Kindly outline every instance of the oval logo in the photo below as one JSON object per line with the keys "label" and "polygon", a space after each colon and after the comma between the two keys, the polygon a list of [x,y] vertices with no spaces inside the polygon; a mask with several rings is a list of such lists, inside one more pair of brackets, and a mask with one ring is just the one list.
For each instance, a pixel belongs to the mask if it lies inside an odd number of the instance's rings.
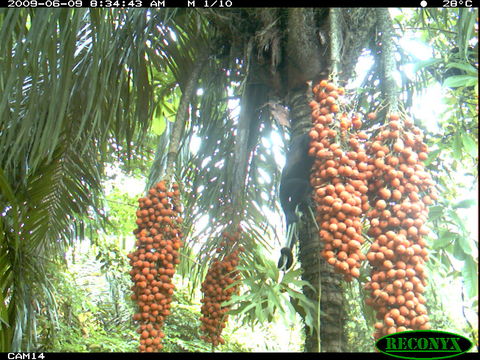
{"label": "oval logo", "polygon": [[378,350],[383,353],[394,357],[410,359],[439,359],[448,358],[460,355],[470,350],[473,344],[470,340],[460,335],[448,332],[429,330],[411,330],[413,331],[398,332],[383,337],[378,340],[375,345]]}

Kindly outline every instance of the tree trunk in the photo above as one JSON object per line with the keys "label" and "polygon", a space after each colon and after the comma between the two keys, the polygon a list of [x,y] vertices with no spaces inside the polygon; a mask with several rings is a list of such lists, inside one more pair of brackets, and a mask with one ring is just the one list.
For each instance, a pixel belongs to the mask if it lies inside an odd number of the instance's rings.
{"label": "tree trunk", "polygon": [[319,320],[320,338],[314,330],[313,334],[309,334],[309,329],[307,329],[305,345],[305,351],[310,352],[344,352],[346,347],[346,339],[344,331],[345,319],[344,303],[345,303],[341,286],[342,276],[334,272],[333,267],[329,265],[319,254],[323,248],[323,242],[319,238],[314,221],[310,218],[303,225],[300,229],[300,253],[299,255],[303,271],[302,279],[310,283],[316,290],[316,293],[306,286],[304,293],[308,298],[313,300],[320,304]]}
{"label": "tree trunk", "polygon": [[[299,224],[299,256],[303,272],[303,280],[308,281],[316,290],[315,292],[308,287],[304,287],[304,294],[310,299],[319,305],[319,316],[318,327],[320,331],[320,338],[316,330],[306,329],[305,352],[341,352],[345,351],[346,338],[344,332],[345,317],[343,293],[341,287],[342,276],[333,271],[333,267],[329,266],[320,254],[324,243],[319,238],[318,232],[310,211],[304,213],[302,220]],[[305,87],[290,94],[289,99],[290,114],[293,126],[292,133],[296,134],[308,131],[311,126],[311,111],[308,103],[311,97],[311,91]]]}
{"label": "tree trunk", "polygon": [[[373,39],[376,21],[375,12],[369,9],[349,9],[335,10],[327,9],[319,11],[315,9],[298,8],[288,10],[286,53],[287,81],[286,87],[289,91],[287,102],[289,106],[293,135],[307,132],[312,127],[311,110],[308,104],[312,97],[312,92],[306,87],[306,81],[313,81],[314,86],[319,79],[326,79],[330,74],[335,78],[346,80],[350,77],[361,50]],[[346,350],[346,337],[344,331],[346,313],[344,307],[346,303],[341,286],[342,276],[334,272],[333,267],[329,266],[320,254],[324,243],[319,238],[315,222],[309,212],[305,212],[299,227],[299,256],[303,270],[303,279],[309,282],[316,290],[316,293],[309,288],[304,288],[304,294],[319,305],[318,337],[316,330],[312,332],[307,329],[306,335],[305,352],[342,352]]]}

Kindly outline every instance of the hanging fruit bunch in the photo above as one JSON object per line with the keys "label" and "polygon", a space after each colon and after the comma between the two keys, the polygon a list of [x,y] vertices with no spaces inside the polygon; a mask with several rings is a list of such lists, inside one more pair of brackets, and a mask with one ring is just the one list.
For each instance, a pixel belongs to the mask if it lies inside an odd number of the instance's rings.
{"label": "hanging fruit bunch", "polygon": [[372,296],[366,302],[375,309],[378,321],[375,325],[376,330],[374,336],[378,338],[391,333],[413,329],[429,329],[425,297],[422,294],[426,285],[425,264],[427,257],[426,243],[423,237],[429,232],[425,225],[428,215],[428,207],[437,197],[431,177],[426,171],[422,162],[427,159],[427,147],[423,140],[423,133],[408,119],[401,119],[397,114],[390,114],[388,123],[379,129],[377,136],[370,141],[367,148],[373,170],[369,185],[368,194],[372,208],[367,214],[370,224],[369,234],[374,240],[368,253],[367,258],[372,267],[371,279],[365,286]]}
{"label": "hanging fruit bunch", "polygon": [[367,193],[368,189],[367,179],[370,176],[366,153],[363,147],[366,137],[365,133],[356,131],[363,125],[358,115],[350,116],[346,114],[339,114],[339,97],[344,94],[343,88],[337,88],[333,83],[323,80],[313,90],[315,99],[310,102],[313,126],[309,133],[311,140],[309,154],[315,158],[311,178],[311,184],[314,190],[313,199],[316,205],[316,220],[320,227],[319,236],[325,243],[322,255],[335,270],[344,275],[347,282],[359,277],[359,268],[365,256],[360,249],[363,243],[361,215],[369,208]]}
{"label": "hanging fruit bunch", "polygon": [[177,184],[172,184],[172,191],[167,190],[165,181],[161,181],[148,191],[148,196],[138,199],[139,207],[136,213],[137,218],[136,222],[138,226],[133,232],[136,237],[136,250],[128,255],[133,268],[130,272],[131,278],[134,283],[132,287],[132,300],[137,301],[138,311],[133,318],[139,325],[140,340],[139,351],[144,352],[154,352],[162,349],[161,339],[165,336],[162,330],[165,319],[170,313],[170,305],[175,287],[172,281],[176,266],[179,262],[179,250],[182,245],[182,233],[179,227],[183,220],[180,216],[181,208],[179,198],[180,192]]}
{"label": "hanging fruit bunch", "polygon": [[199,319],[202,323],[200,329],[205,335],[200,336],[202,340],[215,346],[225,343],[225,340],[220,336],[226,325],[228,317],[229,306],[221,306],[222,303],[230,300],[232,294],[238,293],[238,285],[231,285],[240,279],[240,274],[237,268],[239,260],[239,253],[243,251],[243,247],[238,247],[238,242],[240,234],[240,229],[232,233],[224,231],[222,235],[224,239],[216,250],[220,254],[230,253],[221,257],[221,255],[212,262],[206,276],[205,280],[202,284],[201,290],[203,294],[201,312],[203,316]]}

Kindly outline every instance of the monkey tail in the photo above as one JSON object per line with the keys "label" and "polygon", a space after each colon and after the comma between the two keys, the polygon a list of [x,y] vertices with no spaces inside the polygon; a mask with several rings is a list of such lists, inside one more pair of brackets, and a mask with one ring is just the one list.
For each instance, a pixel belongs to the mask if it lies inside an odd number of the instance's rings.
{"label": "monkey tail", "polygon": [[281,254],[278,263],[277,267],[282,270],[286,271],[292,266],[293,262],[293,255],[292,250],[288,247],[283,247],[281,250]]}

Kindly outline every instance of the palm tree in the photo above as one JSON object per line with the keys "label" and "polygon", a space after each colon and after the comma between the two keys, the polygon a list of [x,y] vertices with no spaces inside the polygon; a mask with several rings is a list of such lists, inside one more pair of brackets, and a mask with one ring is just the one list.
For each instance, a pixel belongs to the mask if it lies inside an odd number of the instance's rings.
{"label": "palm tree", "polygon": [[[1,100],[0,105],[0,223],[1,229],[0,252],[0,304],[1,350],[8,351],[31,350],[34,345],[35,312],[39,305],[36,294],[40,292],[55,305],[45,268],[49,262],[56,261],[77,236],[82,238],[86,224],[100,227],[103,219],[101,185],[104,164],[115,156],[127,161],[132,153],[142,151],[142,145],[153,118],[162,121],[165,110],[176,106],[175,126],[168,126],[159,138],[155,162],[149,175],[149,185],[164,177],[175,178],[183,185],[187,230],[193,231],[198,220],[206,215],[211,225],[241,222],[245,232],[245,264],[259,277],[264,275],[256,265],[256,243],[268,244],[274,228],[263,216],[261,208],[278,209],[276,197],[279,180],[279,171],[272,152],[265,141],[271,131],[293,135],[304,132],[310,127],[309,84],[331,75],[338,83],[346,83],[352,76],[355,64],[362,51],[369,50],[377,61],[365,84],[380,80],[382,96],[395,108],[395,88],[391,80],[392,26],[387,9],[359,9],[272,8],[266,9],[163,9],[158,11],[141,9],[113,10],[85,9],[13,9],[0,11],[1,58],[0,73]],[[330,351],[345,350],[344,324],[345,304],[340,285],[341,279],[320,257],[321,244],[313,221],[305,216],[300,227],[299,257],[305,281],[314,287],[304,287],[305,296],[319,305],[320,327],[310,324],[305,346],[307,351]],[[202,249],[202,265],[206,265],[217,242],[208,240]],[[240,112],[237,118],[228,105],[229,100],[239,100]],[[209,228],[198,232],[189,245],[211,234]],[[197,152],[189,151],[195,139],[202,139]],[[290,109],[288,119],[274,111],[280,108]],[[372,88],[363,94],[364,99],[378,90]],[[297,305],[297,309],[306,317],[308,310]],[[172,104],[180,92],[178,104]]]}
{"label": "palm tree", "polygon": [[38,300],[41,295],[50,300],[47,308],[54,309],[55,300],[46,272],[46,266],[60,257],[76,236],[83,236],[86,223],[95,218],[102,219],[101,189],[102,167],[112,149],[120,146],[129,150],[148,127],[152,107],[152,94],[148,79],[148,68],[144,56],[146,50],[144,30],[150,26],[144,17],[130,18],[128,13],[101,12],[84,9],[80,11],[19,9],[12,11],[2,11],[0,15],[1,32],[5,39],[2,43],[1,75],[2,113],[0,124],[1,161],[0,180],[1,184],[0,201],[2,210],[0,251],[1,265],[1,346],[3,350],[30,350],[35,333],[35,313],[41,307]]}
{"label": "palm tree", "polygon": [[[181,168],[189,169],[188,177],[184,175],[183,183],[190,183],[194,194],[200,187],[204,188],[201,197],[195,200],[195,205],[200,209],[199,216],[208,213],[212,224],[225,224],[226,207],[211,208],[212,198],[234,208],[231,213],[240,215],[250,234],[255,234],[255,240],[267,241],[257,229],[262,217],[256,208],[262,206],[261,193],[269,194],[270,198],[275,196],[278,180],[264,186],[257,180],[262,168],[278,176],[278,170],[267,165],[273,155],[258,142],[273,128],[279,128],[268,116],[267,104],[284,105],[290,109],[290,135],[304,132],[310,127],[309,90],[307,82],[327,77],[332,70],[332,60],[341,54],[331,55],[330,11],[326,9],[260,9],[250,10],[204,11],[198,21],[209,21],[210,38],[201,47],[209,49],[210,55],[200,76],[199,83],[204,92],[199,104],[192,103],[192,109],[199,109],[200,117],[191,112],[191,129],[195,129],[202,142],[202,146],[190,166],[183,158],[177,159],[177,167],[180,161],[185,161]],[[318,351],[321,340],[323,351],[340,351],[344,350],[343,321],[345,317],[343,310],[344,304],[339,286],[341,279],[320,257],[320,242],[315,232],[315,226],[310,222],[301,229],[300,257],[303,270],[303,279],[314,287],[305,287],[305,294],[314,302],[319,303],[323,329],[319,336],[314,328],[308,333],[305,351]],[[350,47],[345,47],[343,59],[349,59],[369,42],[376,20],[376,11],[362,9],[335,12],[339,23],[349,24],[357,30],[355,42],[347,27],[336,29]],[[219,94],[217,90],[235,86],[233,81],[241,81],[240,98],[241,110],[236,129],[229,116],[222,113],[212,114],[212,110],[223,106],[217,102],[228,94]],[[337,68],[342,67],[342,75],[346,80],[350,75],[355,61],[336,61]],[[210,243],[202,250],[209,255],[216,243]],[[211,83],[212,78],[223,80],[223,84]],[[201,164],[206,158],[211,159],[208,166]],[[183,33],[176,22],[175,33]],[[203,55],[200,49],[197,56],[200,60]],[[173,54],[169,49],[164,49],[167,54]],[[220,162],[224,162],[223,166],[215,167]],[[261,278],[262,274],[256,274],[255,278]],[[195,74],[195,65],[190,74]],[[178,63],[174,55],[171,60]],[[192,96],[183,91],[185,97]],[[192,173],[190,169],[195,169],[198,173]],[[275,189],[268,189],[273,184]]]}

